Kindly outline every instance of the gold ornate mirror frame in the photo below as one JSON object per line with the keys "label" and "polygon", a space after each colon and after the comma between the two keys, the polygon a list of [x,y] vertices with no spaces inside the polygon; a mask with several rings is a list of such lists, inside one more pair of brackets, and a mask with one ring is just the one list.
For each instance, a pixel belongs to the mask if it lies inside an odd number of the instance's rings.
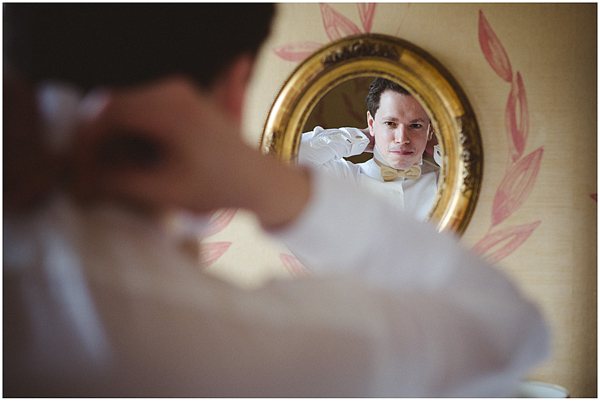
{"label": "gold ornate mirror frame", "polygon": [[344,38],[323,47],[310,56],[296,68],[279,93],[268,115],[260,146],[263,153],[274,154],[283,162],[296,163],[301,134],[307,120],[315,106],[331,89],[350,79],[367,76],[381,76],[402,85],[419,101],[430,116],[434,126],[443,155],[437,195],[427,220],[436,222],[438,231],[452,231],[460,235],[464,232],[474,211],[482,183],[483,160],[482,144],[476,118],[466,96],[456,81],[442,65],[424,50],[404,40],[382,34],[363,34]]}

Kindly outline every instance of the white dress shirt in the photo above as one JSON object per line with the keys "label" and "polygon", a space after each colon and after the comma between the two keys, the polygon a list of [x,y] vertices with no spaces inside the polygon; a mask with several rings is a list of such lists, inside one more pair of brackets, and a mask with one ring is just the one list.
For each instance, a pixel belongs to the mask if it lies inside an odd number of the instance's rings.
{"label": "white dress shirt", "polygon": [[272,233],[276,238],[292,245],[314,270],[311,278],[271,282],[259,290],[245,291],[201,272],[194,261],[187,259],[161,225],[146,217],[110,205],[84,210],[59,193],[46,207],[25,217],[4,216],[4,396],[125,396],[214,397],[478,397],[511,396],[519,380],[548,353],[548,332],[539,311],[502,273],[466,252],[450,235],[436,233],[434,227],[414,221],[385,200],[325,174],[314,173],[312,201],[292,225]]}
{"label": "white dress shirt", "polygon": [[[302,135],[298,158],[299,164],[315,167],[339,178],[347,180],[358,186],[364,187],[387,198],[399,208],[406,211],[420,221],[424,221],[428,216],[433,206],[437,192],[437,183],[439,175],[439,167],[426,161],[421,163],[422,174],[418,179],[413,180],[400,177],[392,181],[384,182],[381,176],[381,170],[373,158],[365,162],[355,164],[343,158],[363,153],[369,143],[369,139],[360,129],[348,127],[333,129],[325,129],[316,126],[313,131],[307,132]],[[384,160],[380,155],[377,160]],[[379,155],[375,148],[375,156]]]}

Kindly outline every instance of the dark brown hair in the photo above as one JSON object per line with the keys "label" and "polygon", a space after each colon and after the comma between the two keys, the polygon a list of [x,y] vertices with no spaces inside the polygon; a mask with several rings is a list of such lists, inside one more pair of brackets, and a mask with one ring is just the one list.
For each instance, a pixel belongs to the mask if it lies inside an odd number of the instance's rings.
{"label": "dark brown hair", "polygon": [[128,86],[143,83],[166,75],[181,74],[190,77],[202,87],[209,87],[223,69],[238,56],[245,53],[256,54],[269,32],[275,9],[274,4],[260,3],[163,3],[45,4],[3,4],[4,65],[22,74],[30,81],[53,80],[71,83],[85,89],[100,86]]}
{"label": "dark brown hair", "polygon": [[380,100],[382,93],[387,90],[391,90],[397,92],[401,94],[410,96],[411,94],[405,88],[398,84],[385,78],[377,77],[370,85],[368,94],[366,98],[367,109],[374,119],[376,113],[379,108],[380,104]]}

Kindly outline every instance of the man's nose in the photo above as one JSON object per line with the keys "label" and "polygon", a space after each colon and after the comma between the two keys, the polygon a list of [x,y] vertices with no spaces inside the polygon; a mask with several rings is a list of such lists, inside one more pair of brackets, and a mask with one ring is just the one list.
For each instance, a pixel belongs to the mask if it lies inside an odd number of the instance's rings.
{"label": "man's nose", "polygon": [[395,133],[395,142],[403,144],[404,143],[409,143],[410,141],[407,128],[404,124],[399,124]]}

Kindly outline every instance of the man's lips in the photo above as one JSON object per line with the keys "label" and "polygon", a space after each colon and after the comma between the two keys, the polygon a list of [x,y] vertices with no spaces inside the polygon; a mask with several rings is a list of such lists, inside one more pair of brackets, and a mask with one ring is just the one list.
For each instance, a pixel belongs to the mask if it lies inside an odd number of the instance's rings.
{"label": "man's lips", "polygon": [[397,150],[390,150],[389,153],[402,156],[415,154],[414,153],[414,150],[404,149],[401,149]]}

